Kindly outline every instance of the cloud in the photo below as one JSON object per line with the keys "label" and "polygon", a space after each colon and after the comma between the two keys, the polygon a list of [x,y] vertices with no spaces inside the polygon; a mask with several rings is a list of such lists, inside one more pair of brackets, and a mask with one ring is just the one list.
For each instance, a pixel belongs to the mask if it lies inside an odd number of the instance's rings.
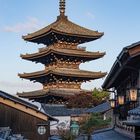
{"label": "cloud", "polygon": [[18,82],[14,82],[4,81],[0,81],[0,87],[14,88],[32,88],[30,87],[35,88],[41,87],[39,86],[41,85],[37,84],[30,82],[26,82],[22,81]]}
{"label": "cloud", "polygon": [[7,92],[7,93],[16,95],[18,91],[20,93],[24,91],[24,92],[28,91],[32,91],[42,89],[42,88],[41,84],[36,83],[35,85],[35,83],[22,81],[16,82],[2,81],[0,81],[0,90]]}
{"label": "cloud", "polygon": [[95,15],[93,13],[89,12],[88,11],[86,15],[90,18],[93,19],[95,19]]}
{"label": "cloud", "polygon": [[31,32],[36,30],[42,25],[37,18],[32,17],[28,17],[26,22],[22,23],[17,23],[16,25],[10,26],[5,26],[3,29],[3,31],[8,32],[13,32],[17,33],[22,32]]}

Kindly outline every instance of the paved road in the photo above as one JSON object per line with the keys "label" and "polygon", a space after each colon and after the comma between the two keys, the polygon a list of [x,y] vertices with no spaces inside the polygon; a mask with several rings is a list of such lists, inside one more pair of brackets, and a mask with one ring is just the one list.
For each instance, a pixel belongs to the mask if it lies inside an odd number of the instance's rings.
{"label": "paved road", "polygon": [[109,130],[111,131],[108,131],[100,133],[95,134],[91,137],[93,137],[93,140],[133,140],[129,138],[125,136],[124,136],[121,134],[113,130]]}

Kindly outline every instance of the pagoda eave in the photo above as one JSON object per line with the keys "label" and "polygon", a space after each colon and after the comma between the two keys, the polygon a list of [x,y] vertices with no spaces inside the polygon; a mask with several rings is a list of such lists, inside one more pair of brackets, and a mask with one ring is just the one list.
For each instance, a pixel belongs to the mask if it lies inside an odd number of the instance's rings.
{"label": "pagoda eave", "polygon": [[73,34],[59,33],[55,31],[54,33],[54,31],[46,34],[44,34],[40,36],[33,37],[31,38],[27,36],[23,36],[22,38],[26,41],[27,41],[39,44],[49,45],[54,43],[58,43],[58,39],[60,41],[65,41],[71,43],[75,43],[80,44],[96,40],[100,38],[105,34],[103,33],[99,34],[101,35],[95,36],[89,36],[79,35]]}
{"label": "pagoda eave", "polygon": [[26,98],[30,99],[41,98],[49,96],[63,97],[67,97],[66,98],[70,96],[73,96],[77,94],[84,93],[91,93],[91,91],[86,90],[82,90],[68,89],[49,89],[47,90],[41,90],[33,91],[29,92],[17,93],[18,96],[22,98]]}
{"label": "pagoda eave", "polygon": [[48,35],[52,36],[57,35],[67,36],[74,37],[79,38],[77,37],[82,38],[88,38],[86,39],[90,38],[95,39],[102,37],[104,34],[104,32],[102,32],[94,31],[95,34],[93,35],[88,35],[84,34],[86,35],[79,34],[69,33],[63,32],[58,30],[50,29],[48,32],[40,34],[34,36],[33,33],[23,36],[22,37],[24,40],[29,41],[37,39],[43,37],[50,36]]}
{"label": "pagoda eave", "polygon": [[93,72],[82,70],[77,70],[75,69],[71,70],[63,68],[61,68],[57,69],[46,70],[30,73],[18,74],[19,77],[22,78],[35,80],[36,79],[46,77],[59,76],[72,77],[76,77],[91,79],[96,79],[104,77],[106,74],[107,73],[97,72]]}
{"label": "pagoda eave", "polygon": [[27,41],[38,43],[42,43],[48,45],[58,41],[58,40],[61,41],[71,42],[80,44],[83,43],[95,40],[99,38],[105,34],[102,32],[94,31],[80,26],[68,20],[66,16],[59,16],[56,21],[46,27],[35,32],[24,36],[22,38]]}
{"label": "pagoda eave", "polygon": [[43,58],[48,60],[50,60],[46,58],[51,56],[50,55],[54,54],[52,55],[56,56],[58,55],[62,57],[66,56],[69,57],[80,58],[82,60],[86,59],[84,60],[86,61],[93,60],[103,57],[105,54],[105,52],[101,53],[102,52],[90,52],[75,50],[59,49],[48,49],[44,50],[44,51],[32,54],[30,54],[20,55],[22,59],[28,60],[31,61],[41,62]]}

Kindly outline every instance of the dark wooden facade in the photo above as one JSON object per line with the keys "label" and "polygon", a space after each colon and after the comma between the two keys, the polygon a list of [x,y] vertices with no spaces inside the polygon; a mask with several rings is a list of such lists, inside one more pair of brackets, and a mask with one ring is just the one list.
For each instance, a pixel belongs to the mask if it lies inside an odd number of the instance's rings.
{"label": "dark wooden facade", "polygon": [[136,126],[135,129],[135,133],[136,135],[135,140],[140,140],[140,126]]}
{"label": "dark wooden facade", "polygon": [[[138,42],[124,48],[123,49],[119,55],[106,79],[102,87],[105,89],[107,89],[114,88],[116,92],[117,95],[116,98],[121,95],[124,96],[124,105],[118,106],[117,105],[117,109],[119,113],[119,118],[122,120],[126,120],[128,111],[134,108],[138,105],[138,102],[130,102],[129,93],[129,89],[132,88],[139,88],[140,86],[140,64],[139,66],[140,58],[140,42]],[[139,99],[139,93],[138,95],[138,101]]]}
{"label": "dark wooden facade", "polygon": [[49,126],[50,125],[46,126],[47,132],[45,135],[39,135],[37,131],[37,124],[44,123],[46,123],[46,121],[43,121],[43,120],[28,114],[13,108],[9,106],[3,105],[5,104],[0,104],[0,127],[10,127],[12,130],[14,134],[21,134],[26,138],[30,140],[46,140],[48,139],[50,130],[49,131]]}
{"label": "dark wooden facade", "polygon": [[[32,104],[21,99],[11,95],[2,91],[0,91],[0,127],[10,127],[11,130],[12,128],[13,134],[19,134],[23,135],[26,139],[33,140],[47,140],[49,136],[50,132],[50,121],[58,121],[49,115],[38,110],[38,107]],[[46,129],[46,133],[43,135],[39,135],[38,131],[37,130],[40,125],[44,126]]]}
{"label": "dark wooden facade", "polygon": [[[139,139],[139,134],[140,126],[138,126],[135,124],[134,126],[133,124],[129,125],[130,124],[126,121],[136,121],[132,119],[135,117],[133,115],[132,118],[129,112],[129,111],[134,109],[140,105],[140,42],[138,42],[124,48],[118,56],[117,59],[112,67],[112,68],[104,82],[102,86],[105,90],[114,89],[115,96],[116,102],[116,106],[114,109],[114,117],[115,117],[117,121],[115,122],[117,126],[126,130],[130,132],[135,129],[135,133],[136,140]],[[130,98],[130,89],[137,89],[137,101],[131,101]],[[119,96],[123,96],[124,98],[124,104],[120,105],[118,102],[118,98]],[[122,122],[126,122],[125,124]],[[128,119],[129,117],[130,119],[130,120]],[[136,125],[137,126],[136,128],[135,126]]]}

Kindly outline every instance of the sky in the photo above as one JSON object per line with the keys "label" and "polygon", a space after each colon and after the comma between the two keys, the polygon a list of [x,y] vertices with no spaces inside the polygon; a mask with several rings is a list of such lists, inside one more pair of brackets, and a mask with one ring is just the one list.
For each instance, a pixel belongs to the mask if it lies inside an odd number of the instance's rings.
{"label": "sky", "polygon": [[[27,80],[20,79],[18,76],[18,73],[39,71],[44,69],[44,66],[41,64],[36,64],[32,62],[23,60],[20,58],[20,54],[33,53],[38,51],[38,48],[45,47],[42,45],[38,45],[34,43],[25,42],[22,38],[22,36],[35,31],[44,27],[55,21],[57,16],[59,15],[59,0],[0,0],[0,89],[11,94],[15,94],[18,92],[37,90],[42,88],[41,84],[37,83],[33,83]],[[86,47],[88,51],[95,51],[106,52],[106,54],[103,58],[93,61],[85,63],[80,65],[80,68],[85,70],[96,71],[109,72],[116,58],[122,49],[122,48],[138,41],[140,41],[140,0],[66,0],[66,14],[70,20],[77,24],[93,30],[97,30],[100,32],[104,32],[104,36],[102,38],[92,42],[79,45]],[[81,88],[92,90],[95,87],[101,87],[105,78],[84,83]]]}

